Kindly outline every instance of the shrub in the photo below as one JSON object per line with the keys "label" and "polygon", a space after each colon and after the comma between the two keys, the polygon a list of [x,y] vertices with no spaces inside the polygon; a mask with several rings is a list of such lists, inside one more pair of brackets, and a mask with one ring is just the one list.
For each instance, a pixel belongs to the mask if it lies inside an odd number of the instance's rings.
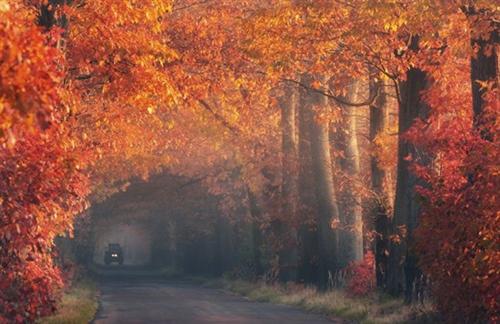
{"label": "shrub", "polygon": [[376,285],[375,280],[375,258],[373,253],[370,251],[365,254],[364,260],[350,264],[347,270],[348,273],[347,284],[346,286],[348,295],[353,296],[365,296],[370,293],[374,291]]}

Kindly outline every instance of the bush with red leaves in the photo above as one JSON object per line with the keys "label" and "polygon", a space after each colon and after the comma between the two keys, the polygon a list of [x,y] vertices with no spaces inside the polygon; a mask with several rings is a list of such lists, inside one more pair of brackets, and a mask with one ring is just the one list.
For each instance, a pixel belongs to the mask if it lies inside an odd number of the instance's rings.
{"label": "bush with red leaves", "polygon": [[347,268],[348,276],[346,288],[348,295],[353,296],[365,296],[374,291],[376,286],[375,275],[375,258],[373,252],[369,251],[365,255],[363,260],[358,262],[351,263]]}

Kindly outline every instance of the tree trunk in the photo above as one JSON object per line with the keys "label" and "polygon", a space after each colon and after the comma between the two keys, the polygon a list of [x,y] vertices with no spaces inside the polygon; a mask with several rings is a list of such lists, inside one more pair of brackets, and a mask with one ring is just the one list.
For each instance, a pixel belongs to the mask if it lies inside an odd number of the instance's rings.
{"label": "tree trunk", "polygon": [[[493,141],[493,135],[489,129],[494,123],[493,117],[485,114],[485,109],[488,104],[485,99],[487,88],[482,85],[490,83],[489,91],[498,91],[499,80],[498,69],[498,57],[499,35],[500,23],[494,20],[492,13],[482,9],[477,9],[473,7],[469,7],[465,9],[465,13],[469,21],[471,32],[471,48],[476,50],[476,54],[471,57],[471,80],[473,101],[474,127],[479,130],[482,138],[489,141]],[[498,101],[498,93],[496,99]]]}
{"label": "tree trunk", "polygon": [[420,208],[416,191],[416,185],[421,184],[417,178],[410,170],[410,162],[407,158],[411,157],[413,161],[425,159],[424,155],[416,149],[414,145],[405,139],[404,135],[412,125],[416,118],[425,119],[428,113],[428,108],[426,103],[422,101],[421,92],[427,87],[427,76],[425,72],[412,67],[407,73],[407,80],[400,83],[401,99],[399,110],[399,122],[398,155],[397,176],[395,206],[393,221],[394,233],[399,235],[399,241],[391,242],[390,257],[389,255],[388,289],[391,294],[398,295],[404,291],[407,301],[411,300],[414,280],[417,275],[416,257],[412,249],[413,237],[413,232],[417,225]]}
{"label": "tree trunk", "polygon": [[38,16],[38,23],[39,25],[48,29],[52,28],[54,26],[58,26],[64,29],[68,28],[67,27],[67,19],[65,15],[61,15],[60,17],[56,17],[56,12],[60,7],[66,5],[71,1],[63,0],[49,0],[41,4],[39,9]]}
{"label": "tree trunk", "polygon": [[296,228],[297,218],[298,192],[298,132],[297,128],[296,115],[298,99],[298,90],[295,85],[287,84],[283,95],[280,99],[282,135],[282,197],[283,201],[282,212],[280,223],[279,236],[283,242],[283,247],[279,254],[280,262],[280,280],[284,282],[297,280],[297,232]]}
{"label": "tree trunk", "polygon": [[66,42],[68,27],[68,19],[66,14],[58,14],[58,10],[61,10],[61,7],[71,4],[72,0],[49,0],[42,2],[39,6],[39,10],[37,14],[37,21],[38,25],[42,27],[47,31],[48,31],[55,26],[59,27],[64,30],[61,38],[57,42],[56,47],[64,52],[66,48]]}
{"label": "tree trunk", "polygon": [[312,164],[315,183],[315,188],[318,206],[318,218],[317,222],[319,243],[319,285],[320,289],[326,289],[337,268],[338,256],[338,230],[331,225],[339,222],[339,215],[335,190],[333,182],[332,164],[329,137],[329,122],[316,120],[316,114],[313,110],[314,106],[324,107],[328,106],[328,98],[311,90],[308,93],[307,111],[311,114],[310,133]]}
{"label": "tree trunk", "polygon": [[254,274],[256,278],[263,276],[264,270],[262,264],[262,255],[261,251],[262,243],[262,233],[260,228],[261,214],[261,209],[259,205],[258,200],[255,194],[248,188],[247,189],[248,200],[249,206],[249,210],[252,220],[252,255],[254,271]]}
{"label": "tree trunk", "polygon": [[299,136],[299,207],[300,220],[299,241],[300,252],[299,275],[299,281],[312,284],[318,284],[318,259],[319,261],[318,248],[317,213],[318,209],[315,192],[315,183],[313,177],[312,161],[311,157],[310,126],[313,116],[308,110],[306,103],[309,100],[307,90],[301,87],[299,97],[300,101],[298,106]]}
{"label": "tree trunk", "polygon": [[[345,152],[344,170],[348,178],[346,193],[346,202],[344,210],[344,219],[341,219],[344,230],[340,244],[342,247],[343,254],[341,267],[347,266],[350,262],[362,260],[363,256],[363,215],[361,197],[356,185],[360,180],[360,154],[358,145],[356,112],[359,108],[347,105],[343,107],[347,128],[345,139]],[[360,87],[360,82],[355,80],[350,83],[347,99],[350,102],[358,102]]]}
{"label": "tree trunk", "polygon": [[[388,239],[390,230],[389,211],[389,196],[386,189],[388,184],[386,177],[386,171],[380,165],[376,156],[372,154],[370,163],[371,165],[371,181],[372,189],[375,194],[373,206],[373,213],[375,221],[375,230],[377,234],[375,240],[376,283],[379,288],[385,289],[387,282],[388,254],[389,250],[389,243]],[[370,98],[377,94],[379,94],[375,102],[370,105],[370,127],[369,138],[374,148],[375,140],[385,132],[388,122],[389,112],[384,84],[383,80],[376,80],[377,75],[372,72],[370,76]]]}

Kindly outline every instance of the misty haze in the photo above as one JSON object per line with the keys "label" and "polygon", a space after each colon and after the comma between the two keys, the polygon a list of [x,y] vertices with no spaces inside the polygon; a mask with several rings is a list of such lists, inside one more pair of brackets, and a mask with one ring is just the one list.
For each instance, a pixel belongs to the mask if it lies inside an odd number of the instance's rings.
{"label": "misty haze", "polygon": [[498,0],[295,0],[0,0],[0,324],[100,324],[155,323],[191,324],[428,323],[479,324],[500,322],[500,225],[499,72],[500,8]]}

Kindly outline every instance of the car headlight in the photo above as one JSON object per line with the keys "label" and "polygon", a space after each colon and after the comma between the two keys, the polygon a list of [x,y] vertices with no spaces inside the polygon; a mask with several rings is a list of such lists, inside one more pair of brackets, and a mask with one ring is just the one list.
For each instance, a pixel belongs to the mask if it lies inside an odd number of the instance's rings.
{"label": "car headlight", "polygon": [[117,257],[118,256],[115,252],[114,254],[113,252],[112,257]]}

